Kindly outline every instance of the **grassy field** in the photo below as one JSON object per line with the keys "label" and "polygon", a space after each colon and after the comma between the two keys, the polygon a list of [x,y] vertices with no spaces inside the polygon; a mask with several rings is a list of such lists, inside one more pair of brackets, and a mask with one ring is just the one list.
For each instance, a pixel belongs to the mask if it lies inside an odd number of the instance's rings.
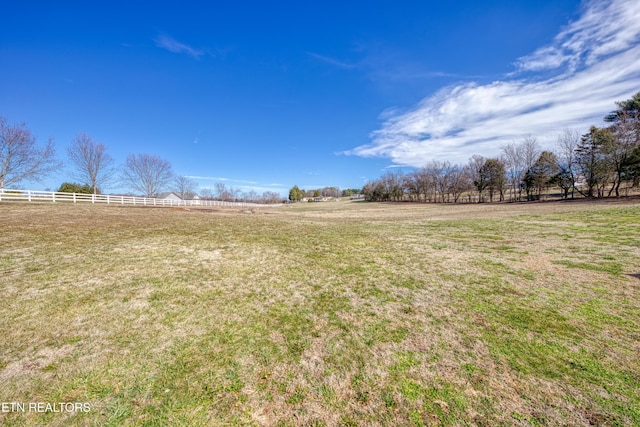
{"label": "grassy field", "polygon": [[581,425],[640,426],[640,202],[503,204],[499,205],[399,205],[339,202],[289,205],[243,213],[238,210],[198,210],[0,203],[0,402],[81,402],[90,404],[90,412],[0,411],[0,424],[7,426],[64,425],[150,426],[253,425],[311,426],[404,425]]}

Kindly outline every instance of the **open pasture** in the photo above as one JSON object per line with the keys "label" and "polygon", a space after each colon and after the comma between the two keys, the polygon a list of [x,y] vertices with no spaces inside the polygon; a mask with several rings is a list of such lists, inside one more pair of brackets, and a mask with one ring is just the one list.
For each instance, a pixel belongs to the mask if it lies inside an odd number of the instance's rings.
{"label": "open pasture", "polygon": [[88,402],[91,410],[64,413],[0,411],[0,424],[8,426],[65,425],[186,425],[326,426],[387,425],[601,425],[640,426],[640,203],[612,201],[481,205],[427,205],[355,203],[296,204],[244,213],[237,209],[199,210],[71,205],[0,204],[0,402]]}

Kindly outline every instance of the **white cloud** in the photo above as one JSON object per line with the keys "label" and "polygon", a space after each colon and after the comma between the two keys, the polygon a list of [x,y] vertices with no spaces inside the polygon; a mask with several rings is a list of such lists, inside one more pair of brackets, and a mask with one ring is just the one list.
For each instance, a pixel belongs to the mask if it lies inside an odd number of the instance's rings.
{"label": "white cloud", "polygon": [[[516,64],[521,73],[528,73],[527,77],[511,77],[488,84],[469,83],[445,88],[420,102],[417,106],[403,113],[395,111],[387,112],[382,127],[371,134],[372,142],[354,149],[346,153],[366,157],[388,157],[396,164],[420,167],[433,158],[464,162],[473,154],[496,155],[501,145],[521,139],[526,134],[534,134],[543,144],[552,142],[563,128],[572,127],[586,130],[587,126],[601,124],[603,115],[615,108],[615,101],[627,99],[640,90],[640,3],[635,0],[591,0],[584,5],[582,16],[559,33],[552,45],[542,47],[530,55],[519,59]],[[530,73],[545,71],[545,78]],[[557,73],[549,78],[548,72],[553,68]]]}
{"label": "white cloud", "polygon": [[[263,193],[268,191],[271,192],[276,192],[280,194],[284,194],[285,190],[284,188],[275,188],[271,186],[249,185],[233,185],[232,188],[241,192],[246,193],[252,191],[259,193]],[[200,189],[216,190],[215,187],[207,186],[201,186]]]}
{"label": "white cloud", "polygon": [[210,181],[217,181],[224,182],[250,184],[258,184],[258,182],[245,180],[241,180],[230,178],[225,177],[205,176],[186,176],[186,178],[197,180]]}
{"label": "white cloud", "polygon": [[571,69],[582,64],[591,65],[610,55],[618,53],[637,45],[640,40],[640,2],[632,0],[591,0],[585,4],[585,8],[581,17],[576,21],[571,23],[556,36],[552,45],[540,48],[532,54],[519,59],[517,66],[522,70],[531,70],[554,69],[566,63]]}
{"label": "white cloud", "polygon": [[[215,181],[215,183],[220,183],[225,185],[228,189],[232,188],[240,191],[244,193],[254,191],[261,194],[268,191],[271,192],[278,192],[282,197],[288,190],[283,183],[262,183],[255,181],[237,179],[233,178],[209,176],[185,176],[196,181]],[[215,186],[210,184],[208,185],[199,185],[200,190],[207,189],[216,191]]]}
{"label": "white cloud", "polygon": [[308,55],[318,60],[340,68],[349,69],[355,68],[357,65],[344,62],[336,59],[311,52],[307,52]]}
{"label": "white cloud", "polygon": [[162,48],[174,53],[183,53],[193,57],[193,58],[197,59],[205,53],[204,51],[196,49],[190,46],[180,42],[167,35],[160,35],[154,39],[158,47]]}

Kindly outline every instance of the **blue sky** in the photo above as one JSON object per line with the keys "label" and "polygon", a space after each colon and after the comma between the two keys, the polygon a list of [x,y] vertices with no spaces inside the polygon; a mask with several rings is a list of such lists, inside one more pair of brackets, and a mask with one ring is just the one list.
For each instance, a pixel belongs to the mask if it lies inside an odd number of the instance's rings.
{"label": "blue sky", "polygon": [[[472,154],[498,155],[502,144],[516,141],[531,133],[545,146],[551,146],[562,128],[571,127],[585,133],[590,124],[600,125],[602,116],[640,89],[640,2],[633,0],[458,1],[454,3],[433,1],[301,2],[163,2],[109,3],[99,7],[87,2],[12,2],[3,6],[3,24],[0,28],[0,113],[12,123],[24,121],[41,142],[53,136],[60,159],[65,160],[66,146],[78,132],[85,132],[106,146],[119,165],[131,153],[152,153],[170,161],[176,174],[193,177],[202,189],[221,182],[242,190],[287,192],[294,184],[306,189],[326,186],[359,187],[383,174],[390,167],[418,167],[433,159],[464,163]],[[25,184],[32,188],[55,188],[72,175],[63,169],[43,184]],[[127,190],[113,186],[112,192]]]}

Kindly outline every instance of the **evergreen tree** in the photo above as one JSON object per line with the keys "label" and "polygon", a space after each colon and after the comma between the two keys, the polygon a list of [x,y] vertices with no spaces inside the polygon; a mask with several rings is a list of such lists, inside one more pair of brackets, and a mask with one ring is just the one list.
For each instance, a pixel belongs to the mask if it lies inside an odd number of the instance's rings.
{"label": "evergreen tree", "polygon": [[94,189],[88,184],[81,185],[76,183],[64,182],[57,191],[60,192],[70,193],[83,194],[94,194]]}
{"label": "evergreen tree", "polygon": [[555,153],[548,151],[543,151],[531,168],[527,171],[523,180],[528,199],[531,199],[531,193],[533,190],[537,194],[538,198],[546,188],[551,184],[551,180],[558,172],[558,163]]}
{"label": "evergreen tree", "polygon": [[576,165],[584,180],[585,189],[576,188],[583,196],[591,198],[596,196],[596,189],[598,192],[597,196],[603,196],[600,190],[606,183],[610,169],[608,159],[606,154],[608,147],[614,143],[614,137],[608,128],[599,128],[592,126],[587,134],[583,135],[580,142],[576,148]]}
{"label": "evergreen tree", "polygon": [[506,182],[505,165],[499,160],[494,158],[492,159],[487,159],[481,167],[480,166],[478,179],[474,182],[481,195],[481,201],[482,199],[482,193],[485,189],[488,191],[490,203],[492,202],[496,192],[498,192],[500,196],[500,201],[504,201],[504,190]]}
{"label": "evergreen tree", "polygon": [[297,185],[295,185],[290,189],[289,194],[289,200],[294,201],[299,201],[304,197],[305,191],[300,189]]}
{"label": "evergreen tree", "polygon": [[607,148],[607,153],[610,158],[614,174],[613,184],[609,192],[609,196],[615,190],[616,196],[619,196],[619,189],[623,180],[633,180],[634,185],[638,185],[640,178],[638,171],[640,168],[640,158],[634,153],[640,146],[640,91],[630,99],[616,103],[619,108],[605,117],[605,121],[612,123],[609,128],[610,132],[614,135],[615,139]]}

